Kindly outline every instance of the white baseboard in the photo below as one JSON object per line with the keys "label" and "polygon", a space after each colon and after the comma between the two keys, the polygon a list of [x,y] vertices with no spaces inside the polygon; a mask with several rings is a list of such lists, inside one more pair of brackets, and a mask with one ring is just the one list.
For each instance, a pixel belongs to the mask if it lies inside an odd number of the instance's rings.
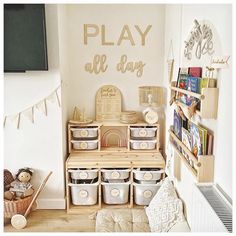
{"label": "white baseboard", "polygon": [[37,209],[65,209],[66,207],[65,201],[64,197],[63,199],[59,198],[61,199],[37,199]]}

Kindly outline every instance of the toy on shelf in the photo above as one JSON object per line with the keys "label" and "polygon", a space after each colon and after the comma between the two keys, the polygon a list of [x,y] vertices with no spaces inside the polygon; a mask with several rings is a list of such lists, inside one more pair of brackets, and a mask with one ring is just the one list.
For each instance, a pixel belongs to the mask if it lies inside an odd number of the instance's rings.
{"label": "toy on shelf", "polygon": [[[16,179],[12,182],[11,181],[9,192],[10,192],[9,197],[12,199],[17,198],[24,198],[33,194],[34,191],[32,187],[33,187],[31,183],[30,182],[31,179],[33,174],[33,170],[29,168],[25,167],[26,168],[21,168],[16,175]],[[12,196],[10,196],[11,193]]]}
{"label": "toy on shelf", "polygon": [[93,122],[93,120],[86,117],[85,114],[85,110],[84,108],[81,113],[81,110],[77,107],[74,108],[73,116],[72,120],[68,121],[71,123],[75,124],[79,124],[83,125],[84,123],[84,125],[89,124]]}

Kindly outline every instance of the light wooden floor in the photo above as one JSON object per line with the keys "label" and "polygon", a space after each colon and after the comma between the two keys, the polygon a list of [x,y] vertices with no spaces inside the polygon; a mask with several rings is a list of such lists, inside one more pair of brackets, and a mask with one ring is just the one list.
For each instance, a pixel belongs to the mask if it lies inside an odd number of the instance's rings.
{"label": "light wooden floor", "polygon": [[10,223],[9,224],[5,224],[4,228],[4,232],[95,232],[95,220],[91,218],[91,214],[85,214],[75,215],[67,214],[65,210],[37,210],[32,212],[31,212],[27,218],[27,226],[21,230],[17,230],[12,227]]}

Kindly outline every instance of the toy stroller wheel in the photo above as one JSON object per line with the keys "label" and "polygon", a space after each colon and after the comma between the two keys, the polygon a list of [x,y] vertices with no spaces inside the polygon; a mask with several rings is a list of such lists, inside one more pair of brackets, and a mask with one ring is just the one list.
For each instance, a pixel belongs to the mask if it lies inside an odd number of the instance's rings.
{"label": "toy stroller wheel", "polygon": [[22,229],[27,225],[27,221],[25,217],[26,216],[24,216],[20,214],[18,214],[14,215],[11,219],[11,225],[16,229]]}
{"label": "toy stroller wheel", "polygon": [[33,204],[31,209],[33,210],[31,211],[35,211],[37,209],[38,205],[37,201],[36,200]]}

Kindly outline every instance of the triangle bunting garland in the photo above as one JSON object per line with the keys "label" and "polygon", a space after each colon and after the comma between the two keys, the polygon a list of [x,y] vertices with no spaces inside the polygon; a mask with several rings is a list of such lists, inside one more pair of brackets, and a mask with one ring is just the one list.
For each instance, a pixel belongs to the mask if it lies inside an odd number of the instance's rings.
{"label": "triangle bunting garland", "polygon": [[20,124],[22,116],[23,114],[23,117],[28,118],[34,125],[35,117],[35,108],[36,108],[46,116],[48,115],[48,111],[47,102],[48,101],[52,103],[57,103],[60,108],[61,104],[57,91],[61,86],[61,85],[55,89],[52,93],[37,103],[26,109],[15,114],[10,115],[6,115],[4,118],[4,121],[3,126],[5,127],[8,122],[16,124],[16,128],[19,129],[20,129]]}

